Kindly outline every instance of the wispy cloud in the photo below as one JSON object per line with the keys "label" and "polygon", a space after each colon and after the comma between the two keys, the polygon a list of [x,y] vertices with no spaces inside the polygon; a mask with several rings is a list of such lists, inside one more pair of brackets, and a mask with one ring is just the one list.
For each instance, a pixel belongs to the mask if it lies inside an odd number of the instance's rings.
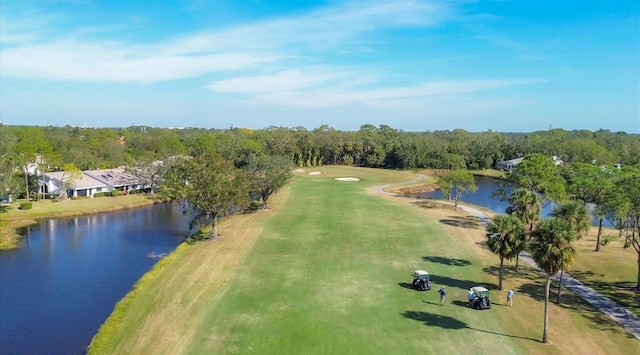
{"label": "wispy cloud", "polygon": [[[405,81],[393,86],[383,83],[382,77],[395,76],[394,70],[404,71],[400,63],[335,64],[334,52],[339,52],[342,59],[349,57],[349,51],[385,52],[384,39],[376,35],[382,30],[401,28],[427,28],[451,21],[458,15],[451,3],[426,0],[364,0],[333,3],[302,15],[265,19],[225,29],[203,29],[197,32],[181,34],[147,43],[139,43],[112,36],[116,32],[123,29],[122,24],[77,28],[63,32],[55,27],[56,16],[37,22],[7,21],[2,27],[3,46],[1,52],[0,70],[3,76],[65,81],[137,83],[147,83],[214,76],[218,79],[206,87],[213,92],[242,95],[241,100],[252,103],[311,108],[390,101],[399,101],[426,96],[460,94],[535,83],[537,80],[451,80],[429,81],[404,75]],[[469,55],[459,55],[432,60],[453,61],[473,57]],[[52,29],[43,31],[34,28]]]}
{"label": "wispy cloud", "polygon": [[327,60],[321,50],[358,41],[360,36],[383,27],[414,26],[429,26],[446,19],[448,12],[445,7],[428,1],[413,0],[395,1],[361,1],[338,3],[301,16],[270,19],[216,31],[203,29],[199,32],[176,36],[152,43],[141,44],[114,38],[101,38],[95,35],[101,29],[89,28],[79,28],[54,37],[35,29],[46,28],[47,22],[29,26],[3,18],[2,35],[3,45],[1,66],[3,76],[38,78],[42,79],[99,82],[149,82],[189,78],[216,72],[257,69],[266,63],[276,63],[294,57],[313,62],[321,63]]}
{"label": "wispy cloud", "polygon": [[288,70],[269,75],[263,75],[252,77],[240,77],[224,80],[217,81],[208,86],[209,89],[219,92],[228,93],[239,93],[248,94],[269,93],[304,89],[327,83],[343,77],[343,73],[313,69],[303,71],[295,69],[293,70]]}
{"label": "wispy cloud", "polygon": [[[217,91],[249,94],[253,96],[250,101],[257,104],[264,104],[310,108],[331,107],[352,104],[365,104],[389,100],[400,100],[432,96],[461,94],[499,89],[512,86],[537,84],[545,81],[540,79],[524,80],[482,80],[426,82],[411,86],[387,87],[372,89],[359,86],[343,85],[340,81],[336,81],[337,77],[332,77],[330,85],[325,85],[327,80],[313,80],[313,78],[324,78],[317,75],[306,78],[299,75],[293,86],[298,90],[282,90],[284,86],[277,86],[270,90],[268,85],[262,85],[273,81],[278,82],[287,75],[278,74],[270,77],[240,78],[213,83],[210,88]],[[348,77],[340,79],[349,82]]]}

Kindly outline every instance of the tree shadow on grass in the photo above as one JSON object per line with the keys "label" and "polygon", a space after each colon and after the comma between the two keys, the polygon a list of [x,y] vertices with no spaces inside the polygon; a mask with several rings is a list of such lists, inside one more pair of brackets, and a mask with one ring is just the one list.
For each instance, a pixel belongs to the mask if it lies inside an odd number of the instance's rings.
{"label": "tree shadow on grass", "polygon": [[469,327],[468,324],[452,317],[420,311],[406,311],[400,315],[406,318],[416,320],[424,323],[425,326],[432,327],[440,327],[446,329],[456,330],[463,329],[468,329],[490,334],[503,336],[534,341],[538,342],[538,340],[531,338],[495,332],[488,330]]}
{"label": "tree shadow on grass", "polygon": [[[522,266],[522,262],[517,271],[514,266],[508,265],[503,267],[503,280],[507,281],[510,279],[517,279],[536,280],[542,278],[543,274],[540,272],[523,265]],[[483,272],[487,273],[497,278],[499,277],[499,266],[495,266],[483,267]]]}
{"label": "tree shadow on grass", "polygon": [[[471,287],[479,285],[478,281],[454,279],[449,277],[437,275],[431,275],[432,289],[439,289],[441,284],[442,285],[450,287],[455,287],[467,290]],[[489,289],[497,289],[497,284],[489,283],[481,283]]]}
{"label": "tree shadow on grass", "polygon": [[421,208],[430,209],[437,209],[442,207],[442,204],[433,201],[425,200],[419,200],[415,202],[412,202],[413,205]]}
{"label": "tree shadow on grass", "polygon": [[[550,307],[561,307],[568,310],[573,313],[579,314],[588,320],[594,328],[605,331],[610,331],[616,333],[623,333],[630,338],[635,338],[632,334],[624,329],[616,322],[608,316],[600,311],[577,295],[565,288],[562,291],[561,304],[557,306],[556,302],[558,282],[552,280],[551,284],[549,297]],[[519,302],[518,294],[527,295],[533,299],[540,302],[544,302],[545,276],[542,272],[521,263],[519,270],[518,272],[511,267],[504,268],[503,272],[504,282],[508,283],[510,279],[518,279],[519,282],[524,281],[519,287],[515,288],[514,307],[523,306]],[[499,266],[483,267],[483,271],[492,275],[498,278]],[[635,300],[630,300],[631,304],[637,304],[637,299]],[[586,272],[585,275],[594,275],[590,272]]]}
{"label": "tree shadow on grass", "polygon": [[10,206],[8,205],[0,205],[0,213],[6,213],[10,210]]}
{"label": "tree shadow on grass", "polygon": [[450,258],[437,256],[423,256],[423,260],[426,261],[438,263],[451,266],[465,266],[472,265],[470,264],[472,263],[467,260],[454,258]]}
{"label": "tree shadow on grass", "polygon": [[467,323],[461,321],[452,317],[419,311],[406,311],[401,315],[407,318],[412,319],[423,322],[427,326],[436,326],[447,329],[462,329],[469,328]]}
{"label": "tree shadow on grass", "polygon": [[[590,322],[590,326],[601,331],[607,331],[619,334],[624,334],[629,338],[635,338],[632,333],[628,331],[618,323],[608,316],[597,309],[579,296],[564,288],[562,291],[561,304],[557,306],[556,302],[558,282],[552,281],[550,286],[549,301],[550,307],[560,307],[573,313],[581,315]],[[545,281],[544,276],[540,276],[539,280],[523,284],[516,289],[516,295],[519,293],[528,295],[536,301],[544,302],[544,298]]]}
{"label": "tree shadow on grass", "polygon": [[482,227],[480,218],[473,216],[450,216],[446,219],[442,219],[438,222],[448,225],[456,227],[466,228],[470,229],[474,229]]}
{"label": "tree shadow on grass", "polygon": [[590,271],[569,271],[568,273],[573,277],[581,282],[585,285],[592,288],[598,292],[623,306],[637,315],[640,315],[640,293],[634,289],[635,285],[635,282],[625,281],[609,282],[604,274],[596,274]]}

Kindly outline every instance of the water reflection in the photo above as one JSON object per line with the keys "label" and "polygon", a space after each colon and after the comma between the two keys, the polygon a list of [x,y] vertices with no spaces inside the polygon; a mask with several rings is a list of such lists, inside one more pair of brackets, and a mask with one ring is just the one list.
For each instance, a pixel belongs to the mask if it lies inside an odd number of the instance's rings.
{"label": "water reflection", "polygon": [[[496,213],[505,213],[506,209],[509,205],[508,203],[492,197],[499,187],[495,179],[487,177],[476,176],[475,181],[478,189],[475,193],[467,192],[462,194],[461,200],[471,204],[484,207]],[[553,203],[544,203],[540,216],[545,217],[549,216],[553,209],[554,205]],[[435,191],[425,194],[420,195],[423,197],[440,199],[446,197],[441,191]],[[598,225],[598,220],[592,217],[592,225]],[[608,221],[604,221],[606,226],[613,226]]]}
{"label": "water reflection", "polygon": [[62,219],[52,219],[41,221],[38,225],[27,228],[22,248],[0,252],[0,353],[14,354],[59,354],[82,353],[95,333],[110,313],[115,305],[131,288],[135,282],[159,260],[146,257],[151,253],[161,254],[171,252],[182,241],[184,233],[188,228],[188,220],[177,206],[163,204],[118,212]]}

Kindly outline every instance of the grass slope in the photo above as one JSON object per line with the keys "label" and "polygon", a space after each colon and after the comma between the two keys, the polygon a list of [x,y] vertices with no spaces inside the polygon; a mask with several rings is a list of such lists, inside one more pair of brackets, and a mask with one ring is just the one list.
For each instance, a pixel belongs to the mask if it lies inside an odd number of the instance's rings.
{"label": "grass slope", "polygon": [[[495,290],[497,258],[484,248],[484,233],[477,219],[430,201],[382,196],[365,187],[413,179],[415,174],[354,168],[322,167],[322,175],[299,174],[289,188],[276,196],[273,202],[274,211],[234,217],[223,222],[220,230],[227,237],[220,241],[181,246],[170,258],[136,286],[135,296],[122,302],[95,338],[90,350],[94,353],[164,353],[357,354],[368,353],[391,354],[451,352],[484,353],[497,351],[511,354],[540,353],[631,353],[639,344],[628,333],[569,293],[564,298],[567,306],[550,305],[551,345],[541,345],[543,279],[534,270],[523,268],[523,273],[507,272],[506,286],[516,289],[514,307],[504,307],[504,292]],[[466,289],[479,283],[492,290],[496,305],[489,311],[476,311],[465,307]],[[410,286],[413,269],[425,269],[433,274],[434,291],[416,292]],[[436,289],[444,284],[448,290],[447,304],[440,307]],[[335,176],[357,176],[361,182],[337,182]]]}

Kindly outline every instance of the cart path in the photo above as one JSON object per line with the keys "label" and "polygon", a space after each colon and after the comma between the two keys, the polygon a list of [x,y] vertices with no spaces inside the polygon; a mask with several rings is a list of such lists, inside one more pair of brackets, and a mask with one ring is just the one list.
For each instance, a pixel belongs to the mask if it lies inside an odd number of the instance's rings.
{"label": "cart path", "polygon": [[[633,334],[635,338],[640,339],[640,317],[631,312],[619,304],[606,297],[575,279],[565,272],[562,285],[583,299],[618,323]],[[490,217],[480,210],[471,207],[459,205],[458,208],[473,215],[479,219],[481,224],[485,226],[491,221]],[[521,252],[519,258],[534,268],[539,269],[529,253]],[[374,188],[376,192],[389,195],[401,196],[397,194],[384,191],[384,189],[398,184],[391,184]],[[422,173],[416,178],[406,183],[413,183],[418,182],[426,178]],[[431,200],[435,202],[452,205],[450,201]],[[558,274],[553,278],[558,281]]]}
{"label": "cart path", "polygon": [[[616,302],[602,295],[593,289],[583,284],[565,272],[563,278],[563,286],[592,305],[628,330],[638,339],[640,339],[640,317],[631,312]],[[483,225],[490,222],[490,218],[481,211],[471,207],[465,206],[458,206],[462,209],[478,217]],[[526,252],[521,252],[519,256],[520,260],[539,270],[540,270],[530,254]],[[553,277],[555,281],[559,281],[559,274]]]}

